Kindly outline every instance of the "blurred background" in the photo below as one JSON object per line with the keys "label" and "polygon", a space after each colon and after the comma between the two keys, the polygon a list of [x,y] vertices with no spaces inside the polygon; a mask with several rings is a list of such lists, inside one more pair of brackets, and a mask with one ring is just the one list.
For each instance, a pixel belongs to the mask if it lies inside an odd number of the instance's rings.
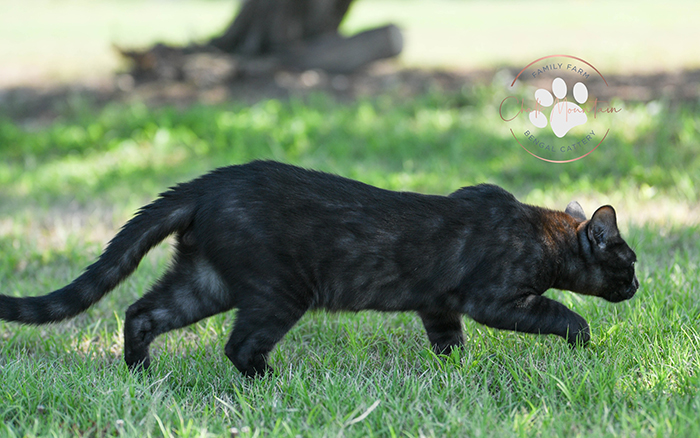
{"label": "blurred background", "polygon": [[[163,426],[214,430],[223,437],[231,426],[248,426],[273,436],[279,425],[291,424],[288,435],[386,436],[392,424],[408,424],[407,436],[527,436],[693,436],[697,436],[698,387],[700,216],[700,1],[399,0],[0,0],[0,281],[5,295],[37,295],[67,284],[92,262],[119,227],[139,208],[169,186],[221,166],[266,158],[331,172],[385,188],[446,195],[464,185],[488,182],[500,185],[525,202],[562,210],[573,198],[590,214],[602,204],[614,205],[624,237],[638,254],[637,273],[642,286],[634,300],[614,305],[556,290],[546,293],[589,318],[595,339],[592,348],[574,356],[563,343],[500,332],[465,321],[469,347],[460,361],[438,362],[427,353],[419,320],[412,314],[308,315],[275,350],[273,364],[281,370],[279,378],[252,383],[240,381],[221,354],[232,315],[224,314],[160,338],[154,346],[159,364],[150,380],[128,374],[122,363],[121,314],[168,265],[169,245],[156,247],[132,278],[83,316],[47,329],[0,323],[0,364],[4,384],[0,399],[8,436],[119,435],[125,426],[135,436],[167,434]],[[575,55],[593,65],[608,81],[604,91],[589,89],[618,108],[605,141],[592,154],[571,163],[553,164],[528,155],[516,142],[499,115],[499,106],[516,74],[533,60],[553,54]],[[369,429],[348,429],[349,420],[379,398],[386,400],[363,422]],[[522,78],[515,94],[531,99],[536,89],[550,84]]]}
{"label": "blurred background", "polygon": [[[700,56],[693,47],[698,38],[697,22],[700,15],[700,5],[692,1],[647,2],[643,1],[548,1],[370,0],[355,0],[340,27],[345,35],[392,22],[402,28],[405,38],[405,47],[397,62],[402,66],[467,70],[491,69],[500,66],[523,66],[541,56],[563,52],[589,60],[609,74],[648,74],[700,68]],[[21,2],[3,0],[0,21],[0,83],[2,87],[103,79],[124,66],[111,44],[123,47],[145,47],[158,42],[177,44],[205,41],[223,32],[241,6],[236,0],[131,0],[126,2],[103,0],[29,0]]]}

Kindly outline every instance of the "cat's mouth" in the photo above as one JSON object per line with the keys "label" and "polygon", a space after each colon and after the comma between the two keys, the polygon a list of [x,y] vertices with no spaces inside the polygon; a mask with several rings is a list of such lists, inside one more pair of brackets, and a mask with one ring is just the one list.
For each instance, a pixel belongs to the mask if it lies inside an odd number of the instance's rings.
{"label": "cat's mouth", "polygon": [[634,296],[640,285],[636,275],[635,275],[631,284],[623,291],[612,294],[612,295],[606,299],[611,302],[618,302],[626,300],[631,298]]}

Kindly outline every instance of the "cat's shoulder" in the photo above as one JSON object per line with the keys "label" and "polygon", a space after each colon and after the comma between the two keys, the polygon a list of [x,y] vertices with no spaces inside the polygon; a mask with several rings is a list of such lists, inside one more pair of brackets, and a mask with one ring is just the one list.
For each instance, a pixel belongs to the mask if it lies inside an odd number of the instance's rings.
{"label": "cat's shoulder", "polygon": [[462,187],[449,195],[450,198],[465,199],[474,201],[479,200],[485,200],[500,201],[509,203],[518,202],[514,195],[497,185],[484,183],[473,186]]}

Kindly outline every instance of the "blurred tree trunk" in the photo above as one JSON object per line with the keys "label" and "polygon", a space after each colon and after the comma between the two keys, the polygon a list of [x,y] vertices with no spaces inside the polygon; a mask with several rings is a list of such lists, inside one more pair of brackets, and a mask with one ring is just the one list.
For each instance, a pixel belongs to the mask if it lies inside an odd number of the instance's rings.
{"label": "blurred tree trunk", "polygon": [[353,0],[243,0],[239,13],[222,35],[211,40],[209,44],[224,52],[249,57],[275,57],[284,67],[302,69],[312,69],[317,68],[332,72],[350,72],[375,60],[396,56],[400,53],[403,45],[401,32],[396,26],[390,25],[363,32],[348,38],[341,36],[338,32],[338,28],[346,14]]}
{"label": "blurred tree trunk", "polygon": [[401,53],[403,42],[401,31],[393,24],[361,32],[349,37],[339,35],[338,28],[354,0],[241,0],[242,4],[238,14],[221,36],[214,38],[204,46],[194,45],[179,47],[158,44],[144,51],[125,49],[115,46],[116,51],[132,62],[131,74],[138,79],[184,80],[205,86],[232,80],[236,77],[249,76],[263,76],[280,69],[303,71],[317,69],[332,73],[350,73],[376,60],[393,57]]}
{"label": "blurred tree trunk", "polygon": [[353,0],[243,0],[239,13],[222,35],[211,40],[210,44],[225,52],[255,56],[268,54],[284,50],[303,41],[316,38],[323,35],[336,33],[340,24]]}

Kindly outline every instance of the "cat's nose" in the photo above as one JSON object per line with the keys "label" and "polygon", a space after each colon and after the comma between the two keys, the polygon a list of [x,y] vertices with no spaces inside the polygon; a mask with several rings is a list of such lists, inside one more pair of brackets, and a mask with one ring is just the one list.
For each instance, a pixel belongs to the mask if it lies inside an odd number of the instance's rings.
{"label": "cat's nose", "polygon": [[633,278],[632,284],[627,288],[624,299],[628,299],[633,297],[639,287],[639,282],[636,276],[636,274]]}

